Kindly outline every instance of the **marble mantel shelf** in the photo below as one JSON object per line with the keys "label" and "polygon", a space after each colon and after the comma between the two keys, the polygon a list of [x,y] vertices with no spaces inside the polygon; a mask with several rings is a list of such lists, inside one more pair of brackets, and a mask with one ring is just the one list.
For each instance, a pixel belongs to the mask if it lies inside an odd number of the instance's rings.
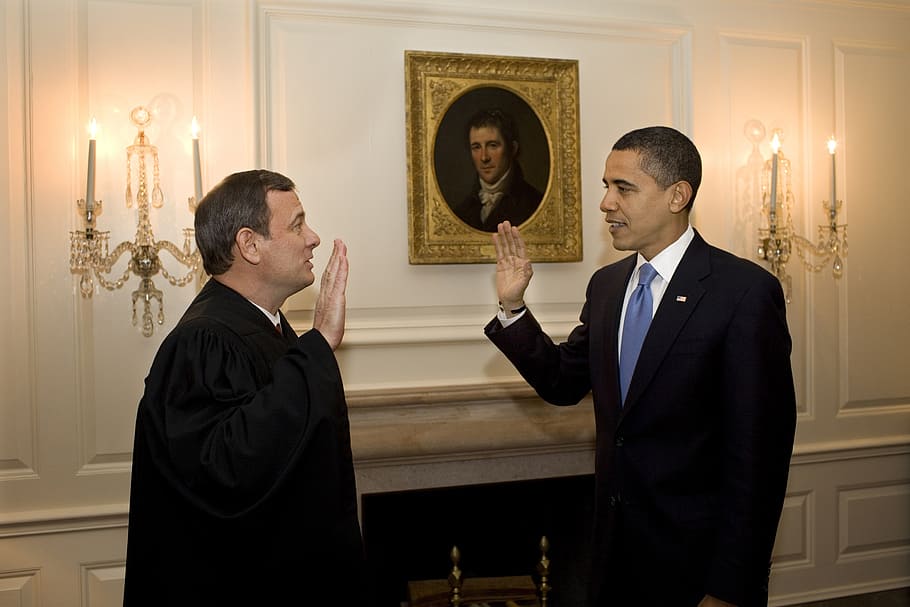
{"label": "marble mantel shelf", "polygon": [[357,467],[463,460],[473,460],[512,456],[539,455],[567,452],[593,452],[595,430],[592,404],[589,398],[572,407],[556,407],[543,402],[529,386],[520,380],[472,385],[396,388],[359,391],[347,394],[351,424],[352,449]]}

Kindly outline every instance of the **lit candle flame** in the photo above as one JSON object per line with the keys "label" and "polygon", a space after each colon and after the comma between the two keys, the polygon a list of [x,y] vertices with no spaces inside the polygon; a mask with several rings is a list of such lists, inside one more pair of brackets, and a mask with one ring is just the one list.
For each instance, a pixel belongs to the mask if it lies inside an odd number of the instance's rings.
{"label": "lit candle flame", "polygon": [[95,118],[93,117],[91,120],[89,128],[90,135],[90,139],[94,139],[96,138],[97,128],[97,123]]}
{"label": "lit candle flame", "polygon": [[770,143],[773,153],[776,154],[778,153],[781,146],[781,143],[777,133],[775,133]]}
{"label": "lit candle flame", "polygon": [[830,155],[834,155],[837,147],[837,141],[833,135],[827,140],[827,147]]}
{"label": "lit candle flame", "polygon": [[198,139],[200,128],[195,115],[192,120],[191,126],[192,138],[194,139]]}

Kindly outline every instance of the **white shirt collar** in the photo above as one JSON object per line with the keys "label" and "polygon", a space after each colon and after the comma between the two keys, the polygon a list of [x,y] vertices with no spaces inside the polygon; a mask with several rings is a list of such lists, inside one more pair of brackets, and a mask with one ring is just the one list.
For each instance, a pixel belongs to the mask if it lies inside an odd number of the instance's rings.
{"label": "white shirt collar", "polygon": [[669,283],[688,247],[694,238],[694,228],[689,224],[687,228],[684,232],[675,242],[668,246],[660,252],[649,261],[644,258],[640,253],[638,254],[634,274],[638,272],[639,268],[645,263],[650,263],[654,268],[665,284]]}
{"label": "white shirt collar", "polygon": [[264,308],[257,304],[251,300],[247,300],[260,310],[269,318],[273,325],[280,325],[280,314],[273,314]]}

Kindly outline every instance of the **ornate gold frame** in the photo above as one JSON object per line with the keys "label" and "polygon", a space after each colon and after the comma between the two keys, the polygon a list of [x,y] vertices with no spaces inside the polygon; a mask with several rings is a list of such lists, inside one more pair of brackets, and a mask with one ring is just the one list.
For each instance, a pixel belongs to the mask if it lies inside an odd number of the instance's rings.
{"label": "ornate gold frame", "polygon": [[569,60],[405,51],[406,111],[408,167],[409,261],[413,264],[432,264],[496,262],[490,233],[469,227],[456,216],[440,190],[434,166],[435,140],[440,123],[453,103],[466,92],[482,87],[495,87],[510,91],[527,103],[541,123],[546,136],[550,162],[549,180],[537,212],[520,228],[533,261],[568,262],[582,260],[582,236],[580,200],[578,61]]}

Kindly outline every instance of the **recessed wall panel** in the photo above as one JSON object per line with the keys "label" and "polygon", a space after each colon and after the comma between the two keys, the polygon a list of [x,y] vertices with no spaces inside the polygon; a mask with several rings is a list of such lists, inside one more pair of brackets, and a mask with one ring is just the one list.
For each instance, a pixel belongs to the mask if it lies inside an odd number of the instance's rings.
{"label": "recessed wall panel", "polygon": [[[796,201],[791,210],[795,224],[800,225],[805,203],[801,196],[806,170],[803,143],[805,132],[804,106],[806,91],[805,45],[803,40],[756,35],[728,34],[721,37],[723,64],[729,98],[730,179],[732,186],[732,204],[724,204],[713,217],[700,213],[697,220],[709,226],[720,223],[714,231],[727,235],[727,241],[719,245],[768,269],[768,263],[757,259],[758,230],[761,226],[762,173],[772,154],[770,143],[775,131],[779,132],[782,142],[781,152],[791,163],[791,185]],[[797,392],[797,402],[800,413],[808,413],[810,405],[807,386],[808,366],[806,351],[810,344],[805,318],[805,282],[803,268],[795,255],[786,269],[792,278],[793,292],[787,310],[787,317],[793,342],[791,360]]]}
{"label": "recessed wall panel", "polygon": [[777,568],[809,563],[811,556],[811,534],[812,492],[805,492],[786,496],[784,503],[772,556],[773,564]]}
{"label": "recessed wall panel", "polygon": [[843,121],[845,125],[843,152],[846,169],[844,178],[845,220],[849,225],[849,250],[845,278],[848,300],[846,365],[848,409],[875,406],[893,407],[910,404],[910,376],[907,372],[907,362],[910,358],[910,324],[906,312],[910,294],[910,240],[907,236],[906,158],[910,134],[910,119],[905,102],[910,96],[910,54],[896,49],[842,45],[835,50],[842,72]]}
{"label": "recessed wall panel", "polygon": [[[156,177],[164,198],[163,207],[150,209],[150,220],[157,240],[169,240],[182,248],[184,240],[182,229],[194,225],[186,200],[193,192],[191,120],[196,112],[192,104],[194,88],[194,2],[145,3],[89,0],[87,14],[87,50],[88,122],[93,116],[98,123],[96,182],[96,198],[104,201],[98,228],[110,231],[111,246],[134,239],[137,229],[137,205],[127,206],[126,189],[129,182],[134,201],[139,194],[138,159],[135,155],[127,166],[127,147],[133,144],[139,131],[129,118],[134,107],[143,106],[151,111],[153,121],[145,131],[148,143],[157,147],[157,167],[150,156],[146,158],[147,188],[153,189]],[[171,286],[160,273],[152,279],[163,294],[164,325],[158,325],[158,304],[151,302],[156,334],[148,338],[141,335],[143,300],[133,303],[132,293],[139,287],[139,278],[130,273],[119,290],[98,287],[90,300],[81,300],[80,331],[82,358],[79,365],[82,393],[80,414],[83,469],[121,469],[128,465],[136,408],[151,361],[162,339],[181,316],[195,292],[192,285],[181,288]],[[163,250],[158,256],[170,273],[182,277],[187,270]],[[129,261],[126,253],[115,266],[109,280],[121,279]],[[204,151],[205,123],[199,140]]]}
{"label": "recessed wall panel", "polygon": [[4,607],[35,607],[39,605],[39,595],[38,572],[0,574],[0,604]]}
{"label": "recessed wall panel", "polygon": [[877,556],[884,552],[896,551],[910,554],[910,484],[903,483],[877,486],[845,488],[839,492],[838,500],[839,522],[839,553],[841,557]]}
{"label": "recessed wall panel", "polygon": [[[7,27],[1,40],[5,45],[4,61],[0,61],[0,82],[9,83],[4,94],[0,96],[0,134],[0,195],[4,199],[0,206],[0,320],[0,385],[4,386],[0,399],[0,478],[30,476],[36,464],[35,460],[33,362],[34,352],[30,329],[34,316],[33,303],[34,287],[30,250],[34,237],[31,229],[33,206],[26,176],[27,150],[25,143],[26,85],[24,66],[25,40],[20,27]],[[6,16],[9,24],[21,24],[24,17],[22,4],[9,1],[0,12],[0,17]]]}
{"label": "recessed wall panel", "polygon": [[123,603],[123,594],[125,575],[125,564],[83,565],[83,583],[84,595],[83,604],[87,607],[120,607]]}

